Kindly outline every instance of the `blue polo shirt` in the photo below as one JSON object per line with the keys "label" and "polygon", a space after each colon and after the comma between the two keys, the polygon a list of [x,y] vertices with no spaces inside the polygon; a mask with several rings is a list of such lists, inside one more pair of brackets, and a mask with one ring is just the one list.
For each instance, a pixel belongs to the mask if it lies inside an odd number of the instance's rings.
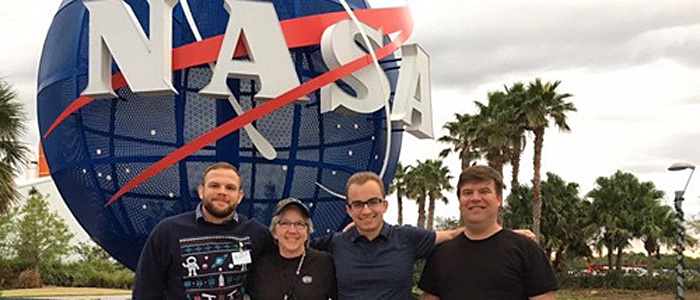
{"label": "blue polo shirt", "polygon": [[379,234],[372,242],[360,235],[355,227],[343,233],[336,233],[314,241],[312,246],[332,253],[335,268],[338,287],[338,296],[340,300],[351,299],[359,299],[404,300],[412,298],[412,272],[414,263],[419,259],[428,256],[435,247],[435,232],[411,226],[401,226],[389,225],[385,221]]}

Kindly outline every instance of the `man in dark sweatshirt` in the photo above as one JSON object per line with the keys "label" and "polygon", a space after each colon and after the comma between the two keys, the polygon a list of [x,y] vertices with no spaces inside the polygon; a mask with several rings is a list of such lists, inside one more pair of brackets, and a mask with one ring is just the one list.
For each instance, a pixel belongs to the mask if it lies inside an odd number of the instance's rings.
{"label": "man in dark sweatshirt", "polygon": [[243,196],[239,173],[233,165],[225,162],[221,162],[210,165],[204,172],[198,190],[201,202],[195,210],[167,218],[158,224],[151,233],[141,254],[134,282],[132,299],[136,300],[147,299],[176,299],[205,300],[223,299],[238,300],[243,299],[242,287],[246,279],[248,271],[261,252],[273,246],[271,238],[265,226],[256,221],[236,213],[236,208]]}

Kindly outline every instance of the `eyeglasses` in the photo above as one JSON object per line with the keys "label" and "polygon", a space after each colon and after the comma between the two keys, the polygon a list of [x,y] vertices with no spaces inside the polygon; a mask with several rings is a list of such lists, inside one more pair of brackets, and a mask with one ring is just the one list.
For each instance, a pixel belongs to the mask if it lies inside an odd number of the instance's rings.
{"label": "eyeglasses", "polygon": [[292,226],[296,229],[301,230],[306,229],[307,225],[308,226],[306,222],[302,221],[297,221],[293,222],[286,220],[282,220],[277,223],[281,228],[286,229],[290,228],[290,226]]}
{"label": "eyeglasses", "polygon": [[362,210],[365,205],[366,205],[371,209],[379,207],[384,201],[384,199],[378,198],[372,198],[366,201],[354,201],[346,205],[350,208],[357,211]]}

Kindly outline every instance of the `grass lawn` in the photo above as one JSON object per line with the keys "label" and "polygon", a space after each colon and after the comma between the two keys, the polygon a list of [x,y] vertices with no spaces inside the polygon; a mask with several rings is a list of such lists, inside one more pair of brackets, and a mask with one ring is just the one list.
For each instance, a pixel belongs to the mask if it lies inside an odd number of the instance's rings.
{"label": "grass lawn", "polygon": [[[675,295],[671,292],[636,291],[624,290],[589,289],[584,289],[580,290],[563,290],[558,292],[557,297],[558,300],[587,300],[591,299],[608,300],[673,300]],[[694,291],[684,293],[686,300],[700,300],[700,292]]]}
{"label": "grass lawn", "polygon": [[45,287],[33,289],[0,290],[0,297],[29,297],[52,296],[70,296],[93,295],[127,295],[131,293],[131,290],[94,288],[78,287],[63,287],[45,286]]}
{"label": "grass lawn", "polygon": [[[670,292],[635,291],[623,290],[587,289],[580,290],[563,290],[558,292],[557,299],[560,300],[661,300],[673,300],[675,296]],[[54,296],[73,296],[96,295],[129,295],[131,291],[118,289],[87,288],[77,287],[56,287],[48,286],[42,288],[30,289],[4,290],[0,291],[0,298],[5,297],[31,297]],[[685,299],[690,300],[700,300],[700,292],[685,292]]]}

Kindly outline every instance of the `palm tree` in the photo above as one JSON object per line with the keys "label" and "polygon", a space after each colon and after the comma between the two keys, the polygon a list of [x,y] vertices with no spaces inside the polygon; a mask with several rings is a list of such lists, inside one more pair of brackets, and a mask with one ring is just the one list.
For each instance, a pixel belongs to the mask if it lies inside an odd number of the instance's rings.
{"label": "palm tree", "polygon": [[542,242],[543,248],[548,249],[556,255],[553,265],[556,270],[566,269],[566,262],[568,258],[591,255],[587,242],[591,240],[598,228],[590,220],[590,202],[585,201],[579,197],[579,184],[571,182],[567,183],[558,175],[548,172],[546,181],[542,181],[543,215],[542,221],[543,227],[542,231],[543,237]]}
{"label": "palm tree", "polygon": [[397,222],[398,225],[403,225],[403,217],[402,213],[403,209],[403,199],[406,195],[406,174],[407,168],[403,166],[399,161],[396,166],[393,179],[389,188],[389,194],[396,192],[397,200],[398,219]]}
{"label": "palm tree", "polygon": [[[590,202],[581,199],[578,195],[578,184],[565,182],[562,178],[552,173],[547,173],[547,180],[542,182],[543,212],[541,245],[548,255],[554,253],[553,267],[557,270],[566,270],[566,261],[578,257],[591,255],[588,243],[594,235],[598,229],[590,220]],[[529,228],[532,223],[532,191],[530,187],[523,185],[516,185],[506,199],[506,206],[504,210],[504,220],[510,228]]]}
{"label": "palm tree", "polygon": [[672,220],[670,210],[662,208],[659,200],[663,198],[664,193],[657,190],[652,182],[641,182],[632,174],[618,171],[610,177],[599,177],[596,181],[596,186],[588,195],[592,200],[592,215],[594,223],[602,229],[599,238],[599,244],[604,245],[608,250],[608,264],[612,269],[612,254],[616,249],[616,268],[621,268],[622,252],[629,244],[632,238],[643,238],[651,249],[668,226],[672,228]]}
{"label": "palm tree", "polygon": [[[417,161],[416,166],[411,166],[406,174],[407,193],[413,197],[417,201],[419,212],[417,225],[422,228],[432,229],[434,224],[434,213],[436,200],[440,200],[447,204],[447,199],[442,193],[443,189],[449,191],[454,188],[449,184],[452,177],[449,173],[449,169],[443,165],[441,160],[428,159],[424,161]],[[428,204],[427,218],[426,220],[425,202],[427,196]]]}
{"label": "palm tree", "polygon": [[674,238],[675,234],[675,217],[673,212],[669,206],[663,206],[657,205],[647,207],[637,215],[643,242],[649,258],[656,257],[660,257],[660,245],[664,243],[672,246],[675,242]]}
{"label": "palm tree", "polygon": [[615,249],[619,248],[623,248],[629,245],[629,241],[632,237],[630,211],[629,213],[630,198],[626,196],[624,190],[633,185],[636,178],[631,174],[619,171],[610,177],[597,177],[594,189],[589,192],[587,196],[592,199],[592,217],[594,222],[600,229],[597,244],[598,249],[604,246],[608,252],[607,256],[609,269],[613,269],[614,253]]}
{"label": "palm tree", "polygon": [[474,144],[484,155],[490,166],[502,174],[503,166],[510,161],[516,152],[519,157],[522,148],[524,133],[523,127],[518,123],[518,112],[517,107],[513,106],[507,94],[500,91],[488,93],[488,105],[475,101],[478,110],[477,121],[479,123]]}
{"label": "palm tree", "polygon": [[27,163],[28,148],[19,142],[25,131],[23,107],[21,103],[15,101],[17,95],[5,81],[0,80],[0,214],[6,213],[11,204],[18,202],[20,196],[16,189],[14,178],[19,173],[19,169]]}
{"label": "palm tree", "polygon": [[434,226],[434,220],[435,204],[436,200],[440,200],[447,205],[449,199],[442,194],[443,191],[452,191],[453,189],[450,182],[453,178],[450,174],[449,168],[443,165],[441,160],[428,159],[424,163],[427,170],[426,182],[428,187],[428,191],[427,193],[429,202],[428,206],[427,229],[432,230]]}
{"label": "palm tree", "polygon": [[512,172],[511,189],[512,189],[519,185],[518,176],[519,178],[521,155],[525,148],[527,140],[525,134],[525,123],[522,117],[519,113],[519,107],[527,98],[527,90],[522,82],[516,82],[510,87],[504,86],[506,96],[503,110],[508,110],[509,114],[511,114],[511,126],[513,126],[510,138],[511,148],[509,162],[512,168]]}
{"label": "palm tree", "polygon": [[495,103],[501,100],[505,95],[500,92],[489,92],[487,97],[489,101],[488,106],[478,101],[474,102],[478,110],[476,117],[478,123],[477,132],[474,143],[474,146],[478,148],[486,160],[488,165],[493,168],[501,174],[506,160],[507,135],[503,130],[508,124],[500,121],[496,117],[497,112]]}
{"label": "palm tree", "polygon": [[526,185],[517,185],[519,186],[512,187],[510,192],[506,199],[504,199],[503,208],[503,226],[510,228],[531,228],[532,224],[532,189]]}
{"label": "palm tree", "polygon": [[418,209],[418,215],[417,226],[421,228],[425,228],[426,220],[425,203],[427,195],[427,185],[425,179],[424,179],[426,171],[424,166],[418,161],[418,166],[408,166],[406,169],[405,181],[406,185],[406,196],[416,201]]}
{"label": "palm tree", "polygon": [[518,99],[515,89],[511,95],[498,90],[487,93],[487,104],[474,100],[478,112],[474,115],[464,114],[455,114],[456,121],[448,122],[443,127],[449,131],[449,134],[440,138],[439,141],[453,144],[453,148],[445,149],[440,153],[440,157],[445,157],[451,152],[458,152],[462,161],[462,171],[468,167],[471,161],[480,159],[482,156],[487,160],[487,164],[502,174],[504,165],[512,161],[516,161],[513,186],[517,185],[517,173],[519,169],[519,160],[524,144],[524,127],[521,123],[518,107],[518,101],[510,99]]}
{"label": "palm tree", "polygon": [[466,113],[464,114],[455,114],[455,121],[448,122],[442,127],[448,130],[448,135],[443,136],[438,139],[439,142],[447,143],[452,145],[452,148],[447,148],[441,151],[438,155],[442,158],[447,157],[452,152],[457,153],[460,159],[462,171],[469,167],[472,162],[479,159],[481,155],[475,148],[473,144],[475,139],[479,124],[476,117]]}
{"label": "palm tree", "polygon": [[520,120],[523,120],[527,130],[532,131],[535,137],[534,144],[534,152],[533,163],[534,167],[533,186],[533,231],[539,238],[540,234],[540,228],[542,204],[540,200],[541,195],[540,188],[540,181],[541,159],[545,130],[549,124],[549,120],[552,119],[557,127],[562,131],[570,131],[570,128],[566,121],[567,117],[566,112],[577,111],[572,102],[566,102],[565,99],[573,96],[567,93],[561,94],[557,93],[556,89],[561,82],[559,81],[543,83],[538,77],[535,81],[530,83],[527,90],[527,99],[519,108]]}

